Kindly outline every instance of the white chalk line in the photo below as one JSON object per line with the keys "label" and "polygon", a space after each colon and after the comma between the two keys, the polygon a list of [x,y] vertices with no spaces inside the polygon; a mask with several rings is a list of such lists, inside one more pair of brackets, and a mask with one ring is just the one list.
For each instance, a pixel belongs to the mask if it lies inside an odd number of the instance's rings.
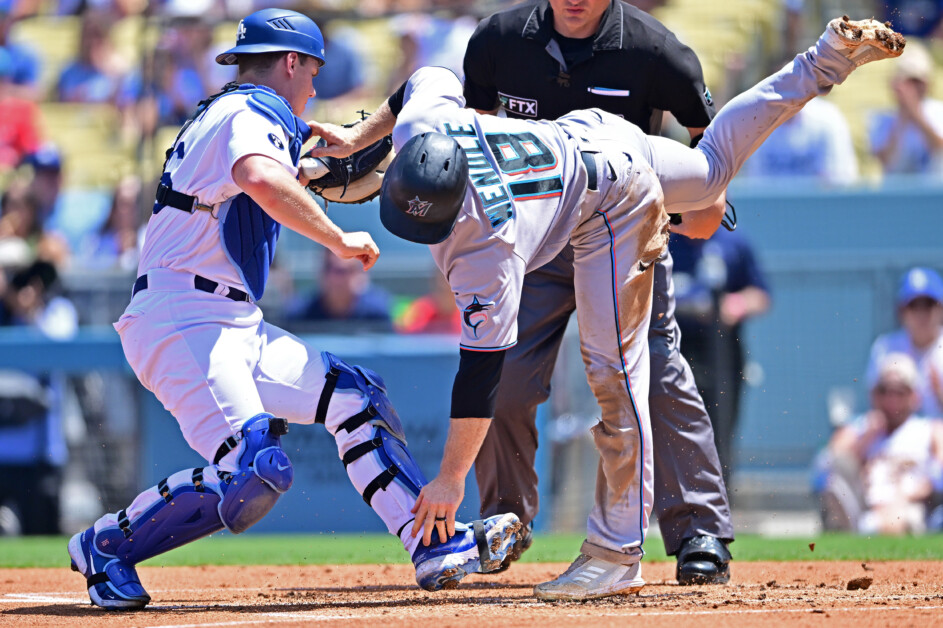
{"label": "white chalk line", "polygon": [[[821,614],[845,612],[851,613],[877,611],[903,610],[910,611],[941,610],[943,605],[936,606],[878,606],[856,607],[816,607],[793,609],[774,608],[766,609],[716,609],[697,611],[688,610],[670,611],[640,611],[621,613],[593,613],[591,617],[624,617],[628,615],[640,617],[658,616],[736,614],[796,613]],[[579,614],[567,614],[566,617],[581,618],[586,616]]]}
{"label": "white chalk line", "polygon": [[88,600],[88,594],[71,596],[67,596],[61,593],[6,593],[4,597],[0,597],[0,603],[5,603],[9,604],[16,603],[30,603],[34,604],[43,603],[77,603]]}
{"label": "white chalk line", "polygon": [[[724,615],[790,613],[818,614],[836,612],[851,612],[855,613],[875,611],[899,611],[904,610],[915,611],[940,610],[940,606],[903,607],[898,606],[887,606],[883,607],[859,607],[816,609],[716,609],[708,611],[683,611],[607,613],[566,614],[564,617],[580,619],[603,617],[617,617],[636,616],[640,617],[659,616],[724,614]],[[205,623],[177,624],[169,626],[164,624],[144,627],[145,628],[199,628],[203,626],[235,626],[259,624],[274,624],[299,621],[326,621],[375,619],[379,616],[375,614],[341,615],[325,615],[312,612],[266,613],[267,619],[237,620],[223,622]],[[549,608],[553,604],[543,604]]]}
{"label": "white chalk line", "polygon": [[316,615],[309,613],[267,613],[264,615],[273,616],[269,619],[240,620],[221,622],[181,624],[170,625],[162,624],[143,628],[199,628],[205,626],[234,626],[258,624],[276,624],[290,621],[293,622],[301,620],[306,622],[319,621],[354,620],[363,620],[372,616],[366,615]]}
{"label": "white chalk line", "polygon": [[[622,612],[610,612],[564,613],[564,617],[572,618],[601,617],[660,617],[702,615],[754,615],[778,613],[797,613],[812,614],[835,613],[862,613],[890,611],[939,611],[943,605],[932,606],[903,606],[897,605],[845,607],[777,608],[746,609],[718,608],[699,610],[690,609],[661,611],[628,607]],[[162,624],[147,628],[198,628],[202,626],[236,626],[260,624],[275,624],[299,621],[329,621],[360,620],[378,617],[378,613],[358,614],[326,614],[322,611],[274,611],[260,614],[257,619],[245,619],[208,623],[204,622],[170,625]],[[38,604],[43,603],[67,604],[88,603],[87,596],[66,596],[59,593],[8,593],[0,597],[0,603]],[[210,605],[152,605],[149,610],[183,610],[194,611],[202,608],[207,611],[224,612],[230,607],[245,607],[247,603],[223,603]],[[512,603],[533,608],[553,608],[557,605],[524,598]],[[911,595],[906,599],[919,599],[925,596]],[[165,593],[172,593],[176,590],[164,590]],[[881,598],[871,598],[870,601],[879,601]],[[893,596],[898,600],[906,596]],[[361,599],[361,603],[371,601]]]}

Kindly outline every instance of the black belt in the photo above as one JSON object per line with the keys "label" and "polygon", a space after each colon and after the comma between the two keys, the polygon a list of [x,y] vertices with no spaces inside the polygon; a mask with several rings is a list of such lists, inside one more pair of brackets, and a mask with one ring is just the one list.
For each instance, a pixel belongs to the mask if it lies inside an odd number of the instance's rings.
{"label": "black belt", "polygon": [[164,183],[160,183],[157,188],[156,197],[158,205],[173,207],[191,213],[197,210],[212,211],[213,207],[199,203],[194,196],[188,195],[175,191]]}
{"label": "black belt", "polygon": [[587,188],[592,191],[598,190],[597,168],[595,158],[596,153],[580,151],[580,154],[587,171],[588,178],[587,183]]}
{"label": "black belt", "polygon": [[[216,290],[221,284],[198,275],[194,275],[194,287],[199,290],[216,295]],[[219,295],[238,302],[247,302],[252,301],[247,293],[229,286],[228,293]],[[148,279],[146,275],[142,275],[135,281],[132,292],[132,297],[140,291],[148,288]]]}

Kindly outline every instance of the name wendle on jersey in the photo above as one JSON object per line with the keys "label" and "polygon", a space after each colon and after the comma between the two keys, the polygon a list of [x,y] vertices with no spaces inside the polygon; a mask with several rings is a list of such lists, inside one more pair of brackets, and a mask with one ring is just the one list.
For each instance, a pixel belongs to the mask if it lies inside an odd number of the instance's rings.
{"label": "name wendle on jersey", "polygon": [[475,129],[471,126],[463,126],[453,127],[446,122],[445,127],[446,134],[454,138],[459,144],[468,158],[469,174],[472,184],[476,191],[492,227],[496,228],[513,217],[513,203],[506,187],[503,183],[499,174],[485,155],[477,136]]}

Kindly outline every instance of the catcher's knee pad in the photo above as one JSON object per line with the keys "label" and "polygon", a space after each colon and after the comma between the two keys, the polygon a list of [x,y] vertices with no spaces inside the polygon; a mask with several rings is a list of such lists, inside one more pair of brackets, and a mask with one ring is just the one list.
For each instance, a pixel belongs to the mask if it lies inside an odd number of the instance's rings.
{"label": "catcher's knee pad", "polygon": [[316,423],[325,423],[329,403],[335,389],[341,390],[352,389],[360,391],[367,398],[367,407],[361,412],[349,418],[340,425],[336,431],[344,430],[350,433],[365,423],[384,427],[388,433],[405,445],[406,441],[401,422],[387,395],[384,380],[372,370],[356,365],[350,365],[329,352],[321,352],[328,372],[325,376],[326,380],[318,405],[316,415]]}
{"label": "catcher's knee pad", "polygon": [[368,506],[377,490],[385,490],[393,481],[397,482],[416,497],[427,481],[418,465],[409,452],[404,442],[394,436],[383,426],[376,426],[373,431],[373,438],[350,448],[342,457],[345,468],[356,460],[368,455],[374,455],[384,470],[366,485],[362,496]]}
{"label": "catcher's knee pad", "polygon": [[[245,423],[241,431],[241,450],[238,456],[238,470],[227,478],[224,494],[218,506],[220,520],[229,531],[238,534],[255,524],[269,512],[281,495],[291,487],[293,480],[293,466],[280,444],[280,436],[288,432],[287,420],[277,418],[263,412]],[[218,451],[217,460],[222,457]]]}

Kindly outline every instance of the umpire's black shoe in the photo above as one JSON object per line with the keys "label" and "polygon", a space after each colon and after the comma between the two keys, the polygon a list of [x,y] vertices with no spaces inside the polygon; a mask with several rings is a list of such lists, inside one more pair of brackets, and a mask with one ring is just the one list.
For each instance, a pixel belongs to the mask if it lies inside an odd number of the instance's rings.
{"label": "umpire's black shoe", "polygon": [[677,557],[676,579],[680,585],[722,584],[728,583],[730,577],[729,564],[732,557],[725,542],[712,536],[702,535],[686,539],[683,543]]}
{"label": "umpire's black shoe", "polygon": [[492,574],[504,572],[510,567],[511,563],[520,559],[522,555],[533,543],[532,527],[529,523],[522,527],[519,540],[510,548],[500,567],[490,572]]}

